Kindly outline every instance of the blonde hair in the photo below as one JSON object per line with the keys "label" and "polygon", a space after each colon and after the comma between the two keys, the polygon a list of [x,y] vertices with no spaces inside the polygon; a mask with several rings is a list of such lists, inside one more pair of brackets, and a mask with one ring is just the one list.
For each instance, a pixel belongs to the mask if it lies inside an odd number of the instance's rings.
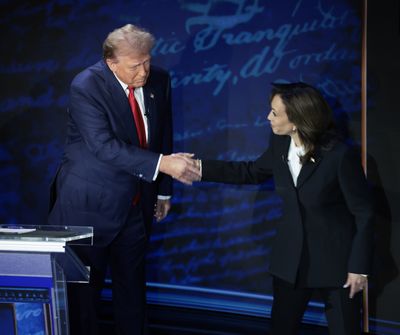
{"label": "blonde hair", "polygon": [[116,29],[110,33],[108,35],[103,44],[103,59],[114,59],[118,55],[131,52],[135,52],[141,54],[149,54],[154,45],[155,39],[153,35],[142,28],[131,24],[128,24],[124,26]]}

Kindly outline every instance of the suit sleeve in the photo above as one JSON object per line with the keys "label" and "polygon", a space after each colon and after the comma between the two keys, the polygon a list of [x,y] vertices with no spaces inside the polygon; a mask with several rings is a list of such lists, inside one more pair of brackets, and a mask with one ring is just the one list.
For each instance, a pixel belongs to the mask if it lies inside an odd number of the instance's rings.
{"label": "suit sleeve", "polygon": [[71,86],[71,96],[69,113],[72,121],[78,130],[89,151],[95,155],[97,159],[114,167],[125,171],[147,181],[151,182],[154,175],[159,157],[159,154],[148,151],[127,143],[121,140],[114,134],[104,108],[102,104],[106,104],[105,97],[101,97],[100,92],[97,92],[100,98],[94,94],[83,84],[78,85],[73,83]]}
{"label": "suit sleeve", "polygon": [[264,182],[272,176],[273,162],[273,147],[270,140],[270,146],[259,158],[254,161],[240,161],[236,162],[232,161],[206,160],[202,160],[202,181],[208,181],[232,184],[259,184]]}
{"label": "suit sleeve", "polygon": [[348,265],[348,272],[362,274],[368,274],[370,270],[372,251],[374,212],[370,191],[363,171],[360,162],[358,155],[352,150],[348,150],[343,157],[339,169],[339,178],[340,186],[344,195],[347,205],[355,220],[355,232],[353,237],[350,255]]}

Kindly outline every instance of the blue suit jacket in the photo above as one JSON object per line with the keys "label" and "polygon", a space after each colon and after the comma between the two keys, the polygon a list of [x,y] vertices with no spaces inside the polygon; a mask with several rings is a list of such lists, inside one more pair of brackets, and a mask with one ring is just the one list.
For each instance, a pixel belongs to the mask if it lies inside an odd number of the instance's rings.
{"label": "blue suit jacket", "polygon": [[270,266],[270,273],[289,282],[308,287],[340,287],[345,283],[348,272],[363,274],[369,274],[371,262],[374,213],[371,197],[365,177],[361,167],[360,160],[353,150],[342,143],[338,143],[329,150],[318,149],[312,161],[306,162],[302,167],[295,187],[287,162],[287,157],[291,137],[273,135],[268,149],[257,160],[250,162],[230,162],[207,160],[202,162],[202,180],[240,184],[247,183],[258,184],[273,176],[276,190],[283,200],[283,213],[272,248]]}
{"label": "blue suit jacket", "polygon": [[143,89],[145,106],[149,129],[148,146],[146,150],[140,148],[136,129],[127,97],[121,86],[105,62],[101,61],[86,69],[75,77],[71,85],[67,135],[64,157],[52,186],[51,209],[49,217],[49,224],[94,226],[95,243],[104,244],[111,240],[119,231],[126,219],[136,193],[141,192],[141,206],[147,231],[149,232],[153,214],[153,210],[157,195],[171,195],[171,178],[160,173],[156,181],[152,180],[155,173],[160,153],[169,154],[172,150],[172,131],[170,85],[170,78],[167,72],[155,67],[151,67],[149,78]]}

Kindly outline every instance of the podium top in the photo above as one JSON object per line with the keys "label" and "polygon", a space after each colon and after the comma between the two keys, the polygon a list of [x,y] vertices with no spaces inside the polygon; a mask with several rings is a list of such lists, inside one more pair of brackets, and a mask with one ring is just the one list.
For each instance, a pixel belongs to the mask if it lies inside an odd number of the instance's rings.
{"label": "podium top", "polygon": [[[0,240],[28,241],[47,242],[68,242],[86,239],[92,239],[93,235],[93,227],[79,226],[63,226],[41,225],[0,225]],[[91,245],[91,242],[87,243]]]}

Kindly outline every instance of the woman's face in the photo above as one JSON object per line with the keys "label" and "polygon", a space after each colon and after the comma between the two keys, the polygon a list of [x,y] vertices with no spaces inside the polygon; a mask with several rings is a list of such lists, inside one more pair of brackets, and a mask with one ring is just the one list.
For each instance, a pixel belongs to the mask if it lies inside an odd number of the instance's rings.
{"label": "woman's face", "polygon": [[271,102],[271,110],[267,117],[270,122],[271,127],[274,134],[279,135],[290,135],[294,132],[296,128],[294,124],[289,121],[286,111],[286,108],[282,100],[279,95],[275,95]]}

